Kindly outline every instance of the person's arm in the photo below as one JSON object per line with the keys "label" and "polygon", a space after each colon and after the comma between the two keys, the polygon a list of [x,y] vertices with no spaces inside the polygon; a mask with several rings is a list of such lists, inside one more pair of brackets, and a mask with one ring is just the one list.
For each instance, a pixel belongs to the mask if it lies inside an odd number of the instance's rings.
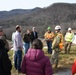
{"label": "person's arm", "polygon": [[10,73],[12,68],[12,65],[7,53],[8,52],[4,52],[2,55],[2,64],[3,68],[6,73]]}
{"label": "person's arm", "polygon": [[52,65],[51,64],[49,58],[48,59],[45,65],[45,75],[53,75]]}
{"label": "person's arm", "polygon": [[6,42],[5,47],[5,48],[7,52],[10,50],[8,41],[6,39],[5,44]]}
{"label": "person's arm", "polygon": [[23,41],[26,42],[27,40],[27,36],[26,32],[23,36]]}
{"label": "person's arm", "polygon": [[38,39],[38,33],[36,31],[36,36]]}
{"label": "person's arm", "polygon": [[67,34],[66,32],[64,39],[66,42]]}
{"label": "person's arm", "polygon": [[44,35],[44,36],[45,39],[43,39],[47,41],[48,40],[47,35],[47,31]]}
{"label": "person's arm", "polygon": [[33,32],[31,32],[30,36],[31,34],[31,42],[33,42],[34,36],[33,37]]}
{"label": "person's arm", "polygon": [[47,32],[46,34],[45,32],[44,37],[46,39]]}
{"label": "person's arm", "polygon": [[26,72],[26,61],[25,56],[24,56],[21,67],[21,72],[25,74]]}
{"label": "person's arm", "polygon": [[51,32],[51,33],[52,35],[52,40],[55,36],[53,32]]}

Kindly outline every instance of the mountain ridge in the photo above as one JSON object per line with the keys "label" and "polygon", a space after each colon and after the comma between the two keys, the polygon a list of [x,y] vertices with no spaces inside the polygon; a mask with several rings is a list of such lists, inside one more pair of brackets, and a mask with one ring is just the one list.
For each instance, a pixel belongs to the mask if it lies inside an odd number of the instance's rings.
{"label": "mountain ridge", "polygon": [[[14,13],[16,14],[16,15],[8,17],[5,18],[5,17],[1,19],[0,17],[0,25],[4,27],[5,28],[7,28],[7,31],[9,26],[9,31],[13,32],[14,30],[14,28],[12,30],[12,26],[13,27],[15,27],[17,24],[21,25],[23,28],[23,30],[31,29],[33,26],[37,27],[37,31],[38,31],[40,36],[44,36],[41,34],[45,34],[44,33],[47,29],[48,26],[52,26],[51,27],[54,32],[54,29],[56,25],[60,25],[62,29],[62,32],[66,33],[65,32],[70,26],[72,29],[76,29],[76,4],[64,3],[55,3],[47,7],[43,8],[40,8],[36,9],[38,8],[34,9],[28,11],[30,12],[19,14]],[[11,10],[14,11],[16,10]],[[18,11],[19,13],[19,10]]]}
{"label": "mountain ridge", "polygon": [[40,10],[42,8],[37,7],[33,9],[13,9],[9,11],[0,11],[0,19],[6,18],[17,15],[26,14],[34,12]]}

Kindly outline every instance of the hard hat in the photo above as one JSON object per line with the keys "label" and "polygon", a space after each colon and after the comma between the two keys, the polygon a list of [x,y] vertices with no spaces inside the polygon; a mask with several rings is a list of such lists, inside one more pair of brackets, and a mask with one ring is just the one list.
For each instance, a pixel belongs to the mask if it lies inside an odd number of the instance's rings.
{"label": "hard hat", "polygon": [[59,30],[60,29],[61,31],[61,26],[57,25],[56,27],[55,25],[55,30]]}
{"label": "hard hat", "polygon": [[68,28],[68,31],[73,30],[70,28]]}
{"label": "hard hat", "polygon": [[48,27],[47,30],[51,30],[51,27]]}

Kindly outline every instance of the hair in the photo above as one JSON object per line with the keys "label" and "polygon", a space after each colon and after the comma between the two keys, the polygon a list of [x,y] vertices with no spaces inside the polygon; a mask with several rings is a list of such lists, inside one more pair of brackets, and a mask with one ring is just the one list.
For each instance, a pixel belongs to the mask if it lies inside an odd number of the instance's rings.
{"label": "hair", "polygon": [[16,29],[17,31],[20,27],[18,24],[16,27]]}
{"label": "hair", "polygon": [[32,48],[37,49],[41,49],[42,51],[43,45],[43,44],[40,39],[35,39],[32,43]]}

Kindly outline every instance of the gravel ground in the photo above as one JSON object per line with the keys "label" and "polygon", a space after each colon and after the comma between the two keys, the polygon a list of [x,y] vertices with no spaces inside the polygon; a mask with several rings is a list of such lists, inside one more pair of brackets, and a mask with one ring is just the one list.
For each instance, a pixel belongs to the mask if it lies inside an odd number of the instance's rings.
{"label": "gravel ground", "polygon": [[60,73],[60,71],[52,75],[72,75],[71,72],[71,70],[67,70],[65,71],[61,71]]}

